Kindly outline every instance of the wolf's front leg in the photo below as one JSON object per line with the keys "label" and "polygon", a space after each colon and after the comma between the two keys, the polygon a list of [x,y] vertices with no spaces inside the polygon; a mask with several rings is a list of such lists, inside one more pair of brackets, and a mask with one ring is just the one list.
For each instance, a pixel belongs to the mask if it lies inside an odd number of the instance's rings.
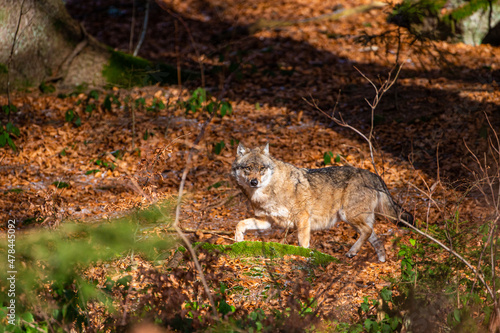
{"label": "wolf's front leg", "polygon": [[252,218],[251,218],[240,221],[237,225],[235,233],[235,241],[238,242],[243,241],[246,230],[264,230],[268,229],[272,226],[269,222]]}
{"label": "wolf's front leg", "polygon": [[297,216],[297,222],[298,236],[299,246],[301,246],[305,248],[309,248],[310,242],[310,232],[311,226],[310,228],[309,214],[306,212],[300,214],[300,216]]}

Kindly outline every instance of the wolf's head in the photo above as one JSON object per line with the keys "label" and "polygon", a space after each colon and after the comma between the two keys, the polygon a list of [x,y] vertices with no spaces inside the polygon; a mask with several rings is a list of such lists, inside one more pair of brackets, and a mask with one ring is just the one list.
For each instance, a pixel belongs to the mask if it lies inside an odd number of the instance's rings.
{"label": "wolf's head", "polygon": [[231,175],[239,185],[245,188],[261,188],[267,186],[271,180],[275,164],[269,153],[269,143],[264,146],[251,149],[246,147],[240,142],[237,149],[237,156],[232,166]]}

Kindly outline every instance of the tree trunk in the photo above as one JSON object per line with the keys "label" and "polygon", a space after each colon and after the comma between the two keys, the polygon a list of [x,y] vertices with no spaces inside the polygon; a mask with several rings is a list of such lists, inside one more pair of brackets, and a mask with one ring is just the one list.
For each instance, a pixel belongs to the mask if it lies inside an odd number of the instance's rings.
{"label": "tree trunk", "polygon": [[12,89],[20,89],[30,87],[37,87],[43,82],[49,80],[60,81],[63,85],[72,86],[84,83],[91,85],[103,85],[106,81],[102,74],[103,67],[109,62],[111,53],[105,46],[86,34],[80,24],[71,18],[61,0],[0,0],[2,3],[0,12],[0,64],[2,68],[0,76],[0,91],[4,92],[7,88],[8,81]]}
{"label": "tree trunk", "polygon": [[451,0],[444,2],[434,2],[426,0],[405,0],[394,7],[393,13],[389,15],[389,22],[407,28],[411,33],[420,37],[438,40],[446,40],[454,42],[461,42],[471,45],[477,45],[483,43],[490,43],[498,46],[499,41],[494,38],[499,36],[491,32],[495,25],[499,24],[500,20],[500,3],[496,0],[478,0],[474,1],[466,0]]}
{"label": "tree trunk", "polygon": [[[32,87],[39,87],[42,82],[58,83],[60,87],[72,87],[83,84],[92,87],[110,85],[126,87],[158,83],[177,83],[177,70],[172,66],[153,63],[144,59],[113,50],[86,33],[85,29],[69,15],[62,0],[0,0],[0,93],[5,93],[9,84],[11,90]],[[183,81],[199,74],[191,72],[182,71]]]}
{"label": "tree trunk", "polygon": [[499,333],[500,331],[500,308],[497,304],[493,309],[493,312],[491,316],[489,328],[491,333]]}

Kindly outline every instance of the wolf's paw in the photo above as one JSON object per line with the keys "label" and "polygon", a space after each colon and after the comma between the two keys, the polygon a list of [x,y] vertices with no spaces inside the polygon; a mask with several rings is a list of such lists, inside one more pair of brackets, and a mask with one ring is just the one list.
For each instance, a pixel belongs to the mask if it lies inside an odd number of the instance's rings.
{"label": "wolf's paw", "polygon": [[352,258],[358,254],[350,251],[346,253],[345,256],[349,258]]}
{"label": "wolf's paw", "polygon": [[244,240],[244,234],[242,232],[238,232],[238,230],[235,234],[235,242],[240,242]]}

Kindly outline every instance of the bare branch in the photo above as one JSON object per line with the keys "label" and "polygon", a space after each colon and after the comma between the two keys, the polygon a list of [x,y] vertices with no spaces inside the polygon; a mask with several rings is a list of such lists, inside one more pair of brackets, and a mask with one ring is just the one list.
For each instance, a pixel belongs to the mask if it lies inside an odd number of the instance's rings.
{"label": "bare branch", "polygon": [[134,51],[133,56],[137,56],[138,53],[144,41],[147,29],[148,21],[149,20],[150,4],[151,0],[147,0],[146,5],[145,13],[142,30],[141,33],[140,38],[136,47]]}
{"label": "bare branch", "polygon": [[199,64],[200,68],[201,76],[201,86],[205,88],[205,79],[204,66],[201,55],[197,47],[194,39],[188,26],[184,20],[181,16],[176,14],[166,7],[164,5],[163,7],[161,2],[157,2],[160,6],[172,16],[181,22],[181,23],[184,27],[188,35],[191,42],[193,48],[196,54],[197,60]]}
{"label": "bare branch", "polygon": [[[11,83],[10,79],[11,65],[17,40],[18,33],[20,28],[22,16],[24,15],[23,10],[25,2],[25,0],[23,0],[21,4],[21,6],[17,26],[16,24],[16,29],[14,34],[13,41],[9,56],[7,63],[7,95],[9,108],[12,104],[11,102],[10,89],[10,83]],[[12,112],[9,112],[9,119]]]}
{"label": "bare branch", "polygon": [[[492,299],[495,299],[495,294],[485,280],[483,275],[475,268],[471,265],[469,261],[468,261],[459,254],[450,248],[445,245],[435,238],[413,226],[413,225],[402,219],[398,221],[402,223],[408,227],[437,244],[447,251],[452,254],[468,267],[471,271],[475,273],[487,290]],[[499,222],[500,216],[497,216],[494,222],[495,223]]]}
{"label": "bare branch", "polygon": [[[359,135],[368,143],[369,147],[371,160],[375,173],[380,176],[375,162],[374,155],[374,150],[372,142],[374,126],[374,112],[380,101],[383,95],[393,86],[397,79],[401,70],[402,65],[397,66],[397,71],[395,77],[391,80],[391,74],[394,69],[390,71],[387,80],[383,82],[379,89],[364,73],[362,73],[357,67],[353,67],[372,85],[375,90],[375,97],[371,103],[366,99],[367,104],[371,107],[371,124],[370,131],[368,136],[362,133],[357,129],[348,124],[343,120],[341,115],[339,114],[340,119],[336,118],[334,114],[330,115],[328,114],[319,107],[312,97],[311,98],[312,102],[304,98],[303,99],[311,106],[339,125],[343,127],[348,128],[355,132]],[[338,104],[338,98],[337,101]]]}

